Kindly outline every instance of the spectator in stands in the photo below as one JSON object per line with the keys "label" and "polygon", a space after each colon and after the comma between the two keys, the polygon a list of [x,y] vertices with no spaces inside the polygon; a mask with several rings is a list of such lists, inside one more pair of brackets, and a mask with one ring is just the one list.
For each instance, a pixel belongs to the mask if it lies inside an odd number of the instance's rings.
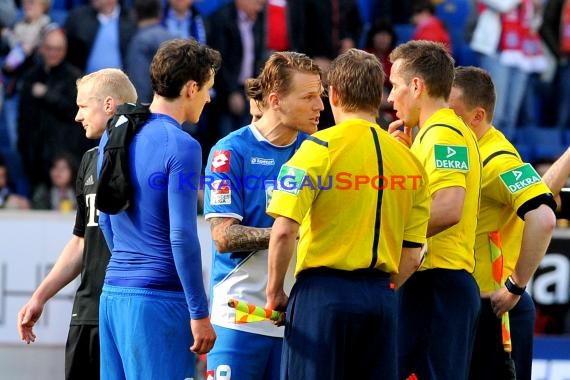
{"label": "spectator in stands", "polygon": [[150,76],[150,64],[161,43],[174,37],[160,22],[162,10],[162,0],[135,0],[134,9],[137,19],[138,29],[136,33],[129,44],[125,64],[125,70],[137,90],[138,96],[138,101],[144,103],[151,103],[153,96],[153,91]]}
{"label": "spectator in stands", "polygon": [[[162,16],[161,24],[168,30],[170,34],[177,38],[193,38],[201,44],[206,44],[207,40],[207,35],[204,20],[199,10],[195,5],[195,0],[167,0],[165,10]],[[195,136],[200,142],[212,134],[212,129],[208,129],[208,106],[203,112],[197,125],[186,122],[183,123],[183,129],[192,135],[201,134],[203,136]]]}
{"label": "spectator in stands", "polygon": [[4,28],[11,27],[16,19],[16,15],[17,11],[16,6],[14,0],[0,0],[0,32]]}
{"label": "spectator in stands", "polygon": [[0,209],[30,209],[30,203],[28,199],[24,197],[14,193],[9,185],[8,169],[4,158],[0,155]]}
{"label": "spectator in stands", "polygon": [[9,52],[3,60],[2,71],[4,78],[4,89],[5,99],[4,104],[0,118],[0,123],[3,122],[9,138],[9,149],[15,150],[18,137],[17,130],[17,114],[19,98],[18,94],[19,82],[23,74],[33,63],[34,54],[39,43],[42,30],[51,21],[47,14],[50,4],[50,0],[25,0],[22,2],[23,10],[23,18],[15,23],[12,29],[6,29],[2,36],[5,44],[9,46]]}
{"label": "spectator in stands", "polygon": [[391,103],[386,100],[392,88],[389,78],[392,63],[390,62],[389,55],[396,45],[397,37],[395,30],[389,20],[383,19],[377,19],[367,33],[365,41],[365,50],[375,55],[381,62],[385,75],[385,79],[383,92],[382,103],[379,115],[379,125],[385,127],[395,119],[395,112]]}
{"label": "spectator in stands", "polygon": [[67,45],[65,33],[59,28],[50,26],[43,37],[39,51],[41,60],[26,73],[22,80],[21,100],[18,115],[18,149],[22,159],[24,170],[29,180],[32,191],[39,185],[49,183],[49,166],[56,154],[61,151],[66,150],[75,155],[75,160],[79,161],[83,153],[90,145],[74,121],[76,110],[75,100],[76,96],[76,80],[82,75],[79,70],[65,61]]}
{"label": "spectator in stands", "polygon": [[60,153],[52,161],[49,174],[50,178],[50,186],[42,184],[35,189],[32,200],[32,208],[37,209],[58,210],[64,212],[75,210],[77,206],[75,192],[75,180],[77,173],[78,166],[75,157],[67,153]]}
{"label": "spectator in stands", "polygon": [[223,58],[222,65],[216,77],[214,88],[216,93],[209,112],[210,124],[215,127],[209,129],[209,141],[203,141],[203,152],[208,152],[213,143],[232,131],[242,127],[251,121],[248,106],[248,101],[244,92],[244,84],[246,79],[257,75],[266,57],[264,25],[265,21],[263,11],[266,0],[234,0],[220,8],[207,19],[207,33],[208,45],[220,52]]}
{"label": "spectator in stands", "polygon": [[91,0],[90,4],[73,9],[69,14],[65,25],[69,46],[67,60],[87,74],[105,68],[123,68],[125,58],[129,42],[136,31],[137,26],[127,9],[122,8],[117,0]]}
{"label": "spectator in stands", "polygon": [[15,24],[12,30],[8,30],[3,37],[7,39],[11,49],[7,56],[5,57],[3,69],[6,73],[11,73],[17,70],[24,62],[28,58],[33,54],[40,41],[40,36],[43,28],[51,21],[47,14],[49,10],[50,0],[23,0],[23,10],[24,18]]}
{"label": "spectator in stands", "polygon": [[536,72],[543,72],[547,66],[547,62],[542,50],[539,37],[536,31],[537,21],[539,17],[534,0],[479,0],[479,14],[470,45],[473,50],[481,54],[480,66],[490,74],[495,84],[497,96],[494,125],[504,133],[508,139],[513,137],[524,96],[528,86],[529,73]]}
{"label": "spectator in stands", "polygon": [[288,0],[288,14],[290,45],[291,49],[308,55],[313,58],[320,67],[326,71],[331,62],[338,54],[356,46],[362,31],[362,24],[356,0],[333,0],[329,1],[317,0]]}
{"label": "spectator in stands", "polygon": [[[12,26],[15,21],[16,17],[16,6],[13,0],[0,0],[0,36],[3,36],[4,34],[10,32],[8,28]],[[4,85],[2,75],[0,75],[0,111],[1,113],[4,96]],[[7,48],[6,43],[3,38],[0,38],[0,57],[6,53],[3,51]]]}
{"label": "spectator in stands", "polygon": [[451,37],[445,25],[435,14],[435,6],[431,0],[418,0],[413,7],[412,22],[416,27],[411,40],[425,40],[443,43],[451,54],[452,50]]}
{"label": "spectator in stands", "polygon": [[549,49],[556,58],[558,64],[556,76],[554,83],[553,90],[555,94],[555,98],[558,105],[556,119],[556,124],[561,128],[570,128],[570,18],[570,0],[548,0],[543,15],[543,20],[540,33],[545,43]]}
{"label": "spectator in stands", "polygon": [[289,48],[289,41],[287,21],[287,0],[267,0],[267,28],[266,32],[267,48],[270,51],[287,51]]}
{"label": "spectator in stands", "polygon": [[194,1],[192,0],[168,0],[162,20],[162,24],[174,37],[181,38],[193,38],[202,44],[206,44],[206,32],[204,22],[197,8],[193,5]]}
{"label": "spectator in stands", "polygon": [[[362,21],[356,0],[287,0],[287,11],[289,34],[289,46],[291,50],[306,54],[313,59],[326,75],[331,62],[336,56],[352,47],[356,47],[362,32]],[[327,128],[335,124],[330,105],[327,99],[323,101],[325,107],[319,121],[319,129]]]}

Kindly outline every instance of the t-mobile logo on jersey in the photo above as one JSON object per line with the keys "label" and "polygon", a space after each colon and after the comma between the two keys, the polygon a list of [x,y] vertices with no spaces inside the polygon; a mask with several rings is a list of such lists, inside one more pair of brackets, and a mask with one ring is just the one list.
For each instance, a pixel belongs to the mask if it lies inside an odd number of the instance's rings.
{"label": "t-mobile logo on jersey", "polygon": [[99,210],[96,209],[95,204],[95,198],[96,194],[86,194],[85,197],[87,209],[87,217],[88,221],[86,226],[89,227],[96,227],[98,226],[98,222]]}

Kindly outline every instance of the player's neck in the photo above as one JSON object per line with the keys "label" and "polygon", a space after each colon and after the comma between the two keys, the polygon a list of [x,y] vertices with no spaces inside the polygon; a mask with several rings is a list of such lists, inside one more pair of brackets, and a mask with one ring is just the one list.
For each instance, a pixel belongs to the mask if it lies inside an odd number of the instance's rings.
{"label": "player's neck", "polygon": [[490,124],[486,123],[483,123],[477,127],[473,128],[472,129],[474,133],[476,136],[477,140],[479,140],[490,130],[492,126]]}
{"label": "player's neck", "polygon": [[374,114],[366,112],[361,111],[353,112],[342,112],[342,111],[334,114],[335,120],[335,124],[340,124],[347,120],[354,119],[361,119],[367,121],[371,123],[377,124],[376,117]]}
{"label": "player's neck", "polygon": [[253,124],[264,138],[268,140],[272,144],[278,146],[286,146],[292,143],[296,139],[297,135],[297,130],[283,126],[280,122],[264,115],[261,119],[254,123]]}
{"label": "player's neck", "polygon": [[155,94],[152,102],[150,106],[150,111],[153,113],[164,114],[169,116],[176,120],[181,125],[185,120],[184,108],[182,106],[179,99],[174,100],[170,100],[162,97]]}
{"label": "player's neck", "polygon": [[418,125],[420,129],[424,126],[424,124],[433,114],[441,109],[449,108],[448,102],[443,99],[439,98],[426,98],[421,105],[419,120],[419,124]]}

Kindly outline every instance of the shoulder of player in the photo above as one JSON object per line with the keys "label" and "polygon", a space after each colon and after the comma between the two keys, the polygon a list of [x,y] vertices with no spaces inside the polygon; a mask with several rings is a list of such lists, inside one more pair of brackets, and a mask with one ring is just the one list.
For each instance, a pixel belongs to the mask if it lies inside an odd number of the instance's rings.
{"label": "shoulder of player", "polygon": [[420,144],[447,143],[452,143],[466,145],[470,145],[472,141],[475,144],[475,137],[471,131],[459,117],[450,117],[448,118],[440,118],[423,126],[416,138],[419,139]]}
{"label": "shoulder of player", "polygon": [[191,135],[187,132],[179,128],[166,128],[166,132],[167,134],[165,143],[167,149],[174,149],[175,151],[179,151],[185,149],[193,149],[191,150],[200,149],[201,152],[201,146],[199,142]]}
{"label": "shoulder of player", "polygon": [[521,166],[525,164],[514,147],[506,138],[499,136],[493,136],[490,138],[483,139],[479,141],[479,147],[482,166],[484,175],[487,173],[493,173],[498,174]]}
{"label": "shoulder of player", "polygon": [[213,146],[210,151],[210,156],[213,152],[222,150],[235,152],[235,154],[238,154],[246,148],[250,148],[254,140],[257,141],[248,127],[244,127],[232,132],[218,140]]}
{"label": "shoulder of player", "polygon": [[208,159],[210,163],[214,159],[221,154],[224,154],[227,160],[234,161],[239,158],[241,160],[243,156],[251,152],[251,144],[245,141],[238,136],[230,136],[228,135],[217,142],[210,150]]}
{"label": "shoulder of player", "polygon": [[99,146],[94,146],[96,147],[91,148],[86,151],[85,152],[82,157],[81,164],[87,163],[89,162],[98,156],[99,150]]}
{"label": "shoulder of player", "polygon": [[88,171],[91,166],[96,167],[98,156],[99,148],[100,147],[96,146],[86,151],[83,155],[78,169],[78,176]]}
{"label": "shoulder of player", "polygon": [[319,134],[321,135],[314,134],[312,135],[308,135],[304,138],[303,143],[307,144],[314,147],[328,148],[330,139],[325,135]]}
{"label": "shoulder of player", "polygon": [[169,138],[165,146],[158,145],[153,148],[163,152],[164,161],[167,166],[174,167],[178,166],[187,170],[196,166],[200,166],[202,159],[202,149],[200,144],[195,139],[185,132],[181,132],[184,134],[177,135],[173,138]]}

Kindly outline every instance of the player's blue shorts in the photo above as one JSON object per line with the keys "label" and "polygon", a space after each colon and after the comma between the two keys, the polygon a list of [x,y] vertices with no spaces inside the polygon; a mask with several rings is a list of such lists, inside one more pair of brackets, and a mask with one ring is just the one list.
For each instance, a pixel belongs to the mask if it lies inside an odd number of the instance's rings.
{"label": "player's blue shorts", "polygon": [[[505,364],[506,355],[502,344],[501,319],[497,318],[492,310],[490,299],[482,299],[482,305],[472,359],[470,375],[471,380],[498,378]],[[533,335],[536,309],[530,295],[525,292],[513,309],[509,310],[509,314],[512,348],[512,355],[515,365],[517,380],[530,380],[532,373]]]}
{"label": "player's blue shorts", "polygon": [[431,269],[414,273],[399,290],[399,350],[400,372],[403,379],[414,373],[420,379],[456,380],[468,378],[469,369],[480,306],[479,289],[472,275],[463,270]]}
{"label": "player's blue shorts", "polygon": [[179,380],[192,379],[194,375],[196,356],[188,349],[193,343],[189,323],[190,319],[186,301],[183,292],[178,292],[150,289],[122,287],[104,285],[100,300],[99,316],[100,320],[101,366],[101,380],[149,379],[175,379]]}
{"label": "player's blue shorts", "polygon": [[372,379],[397,380],[397,298],[391,286],[388,274],[374,269],[347,271],[325,268],[317,268],[300,271],[292,290],[287,309],[281,376],[281,380],[321,380]]}
{"label": "player's blue shorts", "polygon": [[282,347],[282,338],[268,336],[235,330],[214,325],[217,338],[214,347],[207,355],[207,380],[279,380],[279,375]]}

